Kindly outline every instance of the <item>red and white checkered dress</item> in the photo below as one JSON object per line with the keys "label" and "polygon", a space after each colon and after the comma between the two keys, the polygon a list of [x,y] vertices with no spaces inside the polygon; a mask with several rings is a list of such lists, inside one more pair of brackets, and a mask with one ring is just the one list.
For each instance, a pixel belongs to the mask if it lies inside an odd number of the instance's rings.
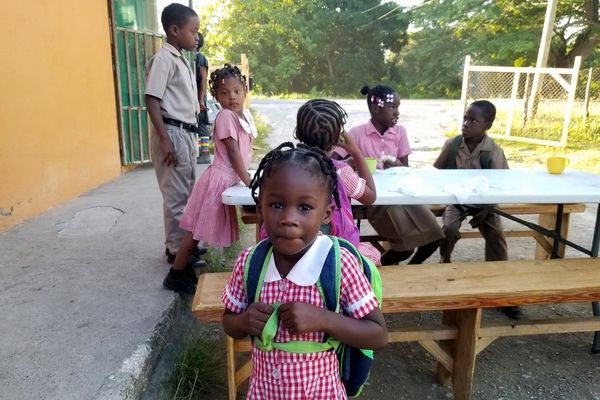
{"label": "red and white checkered dress", "polygon": [[[259,399],[263,400],[278,399],[292,400],[335,399],[346,399],[347,397],[339,376],[339,367],[335,352],[331,351],[304,354],[290,353],[275,349],[268,352],[259,349],[252,345],[253,368],[250,380],[247,399]],[[348,250],[341,248],[341,263],[340,306],[346,310],[353,318],[360,319],[374,310],[379,304],[357,260]],[[260,294],[259,301],[269,304],[280,302],[303,301],[319,307],[325,307],[316,284],[308,286],[300,286],[288,279],[284,278],[274,281],[264,282]],[[238,259],[222,297],[225,306],[234,313],[242,313],[248,306],[244,286],[244,265],[251,249],[245,249]],[[280,322],[274,341],[283,343],[294,340],[309,340],[321,342],[325,332],[314,332],[302,335],[290,335]]]}

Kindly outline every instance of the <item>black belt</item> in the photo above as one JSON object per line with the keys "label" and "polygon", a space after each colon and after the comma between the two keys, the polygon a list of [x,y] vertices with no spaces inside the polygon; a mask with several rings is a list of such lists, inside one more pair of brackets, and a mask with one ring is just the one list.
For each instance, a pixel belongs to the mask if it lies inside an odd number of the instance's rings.
{"label": "black belt", "polygon": [[198,127],[194,124],[185,123],[177,120],[167,118],[163,118],[163,122],[170,125],[179,127],[186,130],[191,132],[198,133]]}

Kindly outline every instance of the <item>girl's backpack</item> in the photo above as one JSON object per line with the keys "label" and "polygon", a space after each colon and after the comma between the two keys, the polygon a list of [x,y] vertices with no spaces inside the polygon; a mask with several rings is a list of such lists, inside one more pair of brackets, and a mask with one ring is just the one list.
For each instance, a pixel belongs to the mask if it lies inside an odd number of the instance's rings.
{"label": "girl's backpack", "polygon": [[[276,343],[272,341],[277,331],[278,323],[278,315],[276,311],[280,304],[273,304],[274,311],[265,325],[261,337],[254,337],[253,342],[260,350],[269,351],[274,348],[284,351],[296,353],[305,353],[325,351],[332,349],[336,351],[340,367],[340,376],[348,397],[355,397],[359,395],[368,378],[374,359],[372,350],[359,349],[348,346],[326,335],[323,342],[303,341],[295,341],[284,343]],[[361,255],[355,247],[347,241],[333,236],[329,236],[333,243],[324,264],[317,284],[327,309],[334,312],[341,312],[339,305],[341,270],[340,247],[344,247],[357,257],[370,284],[381,305],[382,297],[382,288],[380,275],[374,264],[368,259]],[[249,305],[259,300],[260,293],[270,257],[272,253],[272,246],[269,240],[265,239],[258,243],[251,251],[246,261],[244,272],[244,285]]]}

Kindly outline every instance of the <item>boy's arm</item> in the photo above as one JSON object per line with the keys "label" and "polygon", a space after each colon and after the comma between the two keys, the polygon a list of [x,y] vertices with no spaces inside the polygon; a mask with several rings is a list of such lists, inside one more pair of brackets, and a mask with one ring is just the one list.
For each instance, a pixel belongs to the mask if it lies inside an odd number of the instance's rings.
{"label": "boy's arm", "polygon": [[201,110],[205,111],[207,107],[204,101],[206,95],[207,87],[207,75],[208,67],[204,65],[199,67],[200,74],[200,78],[199,97],[199,102]]}
{"label": "boy's arm", "polygon": [[145,97],[145,101],[148,114],[159,136],[159,142],[163,159],[160,161],[167,166],[173,164],[173,166],[177,166],[177,159],[174,147],[166,131],[166,128],[164,124],[160,106],[160,100],[156,97],[146,94]]}
{"label": "boy's arm", "polygon": [[491,169],[509,169],[508,163],[505,155],[502,149],[499,146],[494,150],[490,166]]}
{"label": "boy's arm", "polygon": [[449,143],[450,143],[452,139],[448,140],[444,144],[439,156],[433,164],[433,168],[434,167],[438,169],[447,169],[448,163],[448,156],[450,148]]}

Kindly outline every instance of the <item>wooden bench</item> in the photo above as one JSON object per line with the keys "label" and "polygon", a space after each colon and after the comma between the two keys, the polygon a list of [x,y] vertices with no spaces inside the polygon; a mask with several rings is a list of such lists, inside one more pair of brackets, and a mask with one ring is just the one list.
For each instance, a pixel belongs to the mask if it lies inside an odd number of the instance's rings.
{"label": "wooden bench", "polygon": [[[437,377],[442,384],[452,383],[455,400],[470,399],[476,356],[498,337],[541,334],[595,331],[600,330],[600,317],[570,318],[543,320],[511,320],[488,322],[482,321],[482,308],[595,301],[600,300],[600,259],[596,258],[567,259],[513,261],[394,266],[385,266],[380,268],[383,285],[383,297],[382,312],[389,313],[431,311],[443,311],[441,325],[389,327],[389,342],[418,341],[438,362]],[[221,322],[224,308],[220,298],[230,273],[211,273],[200,276],[191,311],[198,320],[205,322]],[[248,378],[252,367],[250,361],[237,365],[236,354],[250,351],[250,340],[237,341],[227,337],[227,354],[229,399],[235,400],[238,386]]]}
{"label": "wooden bench", "polygon": [[[555,229],[557,218],[557,205],[553,204],[499,204],[499,210],[514,216],[529,215],[538,215],[537,225],[551,230]],[[548,238],[542,234],[523,226],[523,229],[517,230],[505,230],[504,232],[506,237],[532,237],[536,240],[535,259],[545,259],[549,258],[552,251],[554,240]],[[579,204],[565,204],[563,210],[560,233],[563,238],[567,238],[571,213],[582,213],[587,208],[585,204],[577,203]],[[259,221],[257,216],[255,207],[251,206],[242,206],[241,213],[242,222],[246,224],[256,224],[256,239],[259,240]],[[384,251],[381,242],[385,242],[385,238],[377,235],[361,235],[361,242],[370,242],[381,251]],[[353,213],[354,219],[357,220],[360,228],[360,221],[366,219],[364,207],[353,207]],[[442,205],[429,205],[430,209],[436,217],[441,217],[446,206]],[[462,231],[461,236],[466,239],[473,238],[481,238],[480,231]],[[565,245],[561,243],[558,250],[558,255],[563,258],[565,254]]]}

